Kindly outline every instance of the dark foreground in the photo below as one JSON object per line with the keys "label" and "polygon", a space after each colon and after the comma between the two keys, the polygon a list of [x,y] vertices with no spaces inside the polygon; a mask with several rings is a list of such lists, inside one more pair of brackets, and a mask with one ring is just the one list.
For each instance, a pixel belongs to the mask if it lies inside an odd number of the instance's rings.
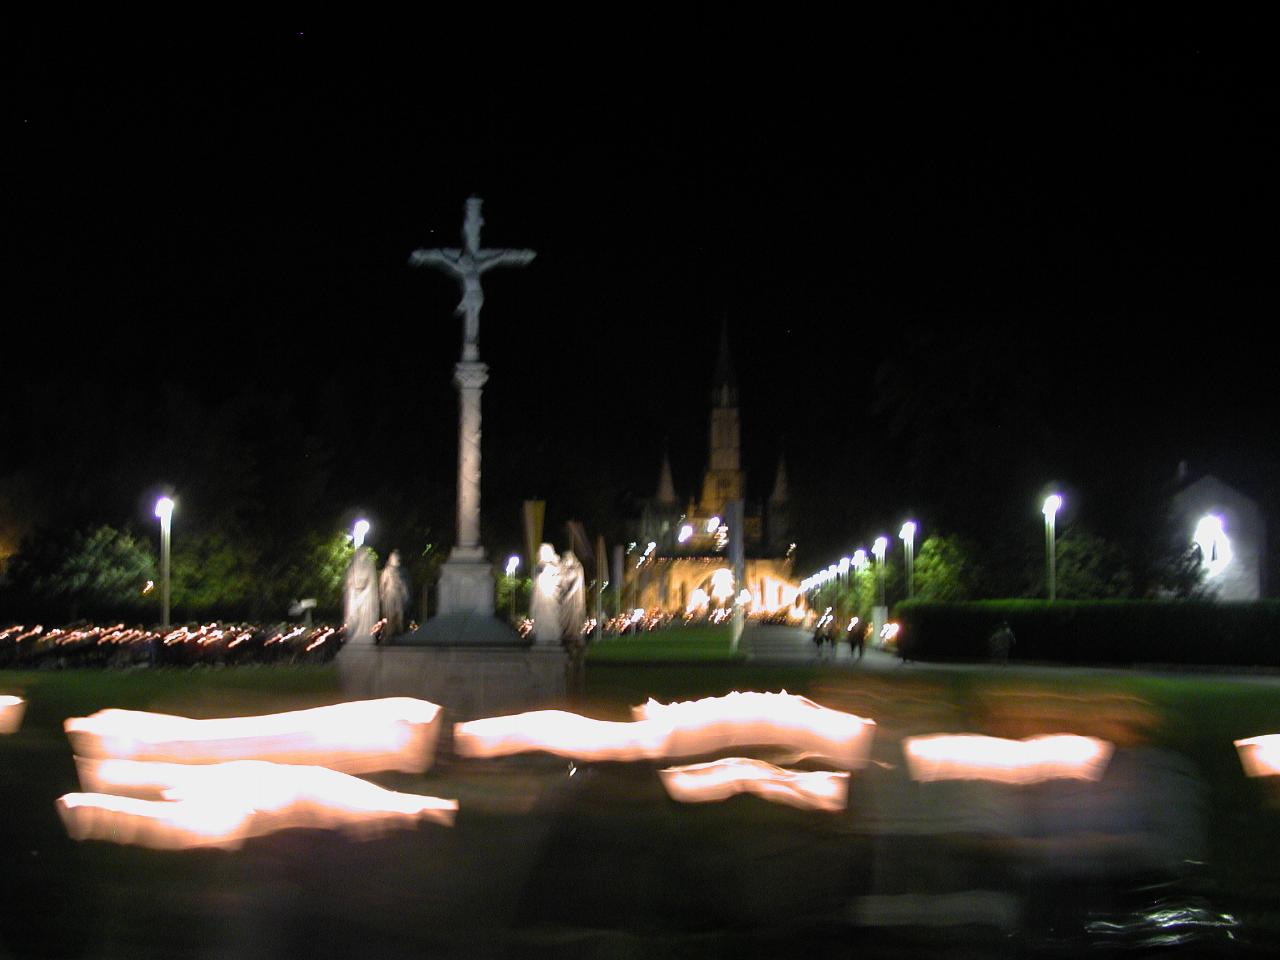
{"label": "dark foreground", "polygon": [[[78,785],[61,720],[111,705],[209,716],[266,712],[340,700],[332,668],[0,674],[0,692],[22,692],[31,703],[22,730],[0,742],[0,956],[96,957],[747,956],[1074,956],[1084,952],[1231,956],[1270,953],[1280,941],[1280,817],[1265,782],[1245,780],[1230,741],[1280,729],[1280,690],[1269,684],[1186,678],[999,675],[998,671],[899,672],[729,664],[698,667],[592,666],[584,712],[617,719],[644,696],[679,699],[740,689],[787,690],[878,720],[874,763],[851,779],[848,809],[837,814],[806,812],[746,797],[705,805],[677,805],[664,794],[653,764],[571,764],[543,757],[479,762],[444,756],[427,775],[375,777],[384,786],[460,800],[455,827],[424,826],[367,843],[302,829],[254,840],[237,852],[160,852],[66,839],[52,802]],[[1052,782],[1031,787],[971,784],[913,784],[905,775],[899,741],[908,734],[963,731],[1019,737],[1038,732],[1074,732],[1106,737],[1118,747],[1102,783]]]}

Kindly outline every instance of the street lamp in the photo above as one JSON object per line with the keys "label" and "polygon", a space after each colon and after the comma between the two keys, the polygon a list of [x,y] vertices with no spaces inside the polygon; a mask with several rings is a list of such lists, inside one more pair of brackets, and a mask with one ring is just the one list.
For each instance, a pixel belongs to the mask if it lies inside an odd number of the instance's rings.
{"label": "street lamp", "polygon": [[162,632],[167,632],[170,625],[170,561],[171,521],[175,503],[170,497],[163,496],[155,503],[154,514],[161,522],[161,562],[162,586],[161,590],[162,604]]}
{"label": "street lamp", "polygon": [[904,543],[907,596],[910,600],[914,595],[913,569],[914,555],[914,538],[917,528],[916,522],[908,520],[904,523],[899,534]]}
{"label": "street lamp", "polygon": [[837,601],[835,605],[837,615],[839,614],[842,600],[846,594],[849,582],[849,572],[852,562],[851,558],[847,556],[841,558],[837,566],[839,578],[839,588],[837,594]]}
{"label": "street lamp", "polygon": [[365,519],[361,518],[356,521],[353,528],[353,544],[356,551],[364,544],[365,538],[371,526],[369,522]]}
{"label": "street lamp", "polygon": [[874,541],[872,551],[875,557],[878,571],[878,586],[879,606],[885,607],[885,559],[888,543],[887,537],[881,536]]}
{"label": "street lamp", "polygon": [[[520,559],[518,555],[512,555],[508,559],[505,569],[506,576],[510,579],[513,578],[520,564]],[[515,619],[516,597],[516,583],[509,584],[511,595],[510,603],[511,609],[511,619],[514,624]]]}
{"label": "street lamp", "polygon": [[1055,493],[1050,495],[1045,499],[1042,509],[1045,519],[1046,552],[1048,576],[1048,598],[1050,602],[1056,601],[1056,535],[1055,530],[1056,516],[1063,503],[1061,496]]}

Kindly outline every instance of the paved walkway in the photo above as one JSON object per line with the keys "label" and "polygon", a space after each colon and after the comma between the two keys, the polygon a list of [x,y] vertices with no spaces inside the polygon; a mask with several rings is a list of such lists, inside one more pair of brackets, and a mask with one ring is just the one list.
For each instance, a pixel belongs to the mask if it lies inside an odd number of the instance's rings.
{"label": "paved walkway", "polygon": [[742,642],[751,661],[760,663],[815,664],[846,667],[854,669],[899,669],[903,665],[895,654],[867,647],[861,660],[854,656],[850,644],[837,643],[834,654],[830,645],[824,645],[820,648],[813,642],[812,632],[800,628],[777,625],[749,625],[744,630]]}

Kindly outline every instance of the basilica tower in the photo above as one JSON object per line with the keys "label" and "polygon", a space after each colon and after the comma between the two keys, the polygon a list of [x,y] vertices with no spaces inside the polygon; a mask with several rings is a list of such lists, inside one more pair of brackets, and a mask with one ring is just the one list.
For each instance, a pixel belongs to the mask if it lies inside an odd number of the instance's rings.
{"label": "basilica tower", "polygon": [[727,324],[722,324],[712,399],[713,403],[710,422],[710,456],[709,467],[704,479],[699,513],[707,516],[721,515],[727,502],[744,497],[744,487],[740,451],[740,426],[736,383],[729,354]]}

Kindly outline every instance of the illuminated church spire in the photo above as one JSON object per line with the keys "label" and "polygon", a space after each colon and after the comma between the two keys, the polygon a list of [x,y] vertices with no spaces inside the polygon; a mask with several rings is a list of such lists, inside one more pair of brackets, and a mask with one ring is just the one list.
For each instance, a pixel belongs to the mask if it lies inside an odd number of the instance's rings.
{"label": "illuminated church spire", "polygon": [[713,388],[713,404],[719,407],[737,407],[737,388],[729,351],[727,319],[723,319],[721,326],[719,345]]}
{"label": "illuminated church spire", "polygon": [[655,501],[661,504],[675,504],[677,500],[673,480],[668,451],[664,449],[661,471]]}
{"label": "illuminated church spire", "polygon": [[791,530],[788,484],[785,463],[785,455],[780,453],[773,489],[766,507],[767,540],[772,548],[780,552],[786,552],[790,546]]}
{"label": "illuminated church spire", "polygon": [[785,454],[780,454],[773,490],[769,499],[770,503],[784,503],[788,498],[788,487],[785,463]]}
{"label": "illuminated church spire", "polygon": [[722,321],[710,421],[710,447],[709,468],[704,478],[701,508],[706,515],[721,514],[727,503],[743,496],[744,486],[741,465],[739,411],[737,405],[737,389],[729,353],[727,321]]}

